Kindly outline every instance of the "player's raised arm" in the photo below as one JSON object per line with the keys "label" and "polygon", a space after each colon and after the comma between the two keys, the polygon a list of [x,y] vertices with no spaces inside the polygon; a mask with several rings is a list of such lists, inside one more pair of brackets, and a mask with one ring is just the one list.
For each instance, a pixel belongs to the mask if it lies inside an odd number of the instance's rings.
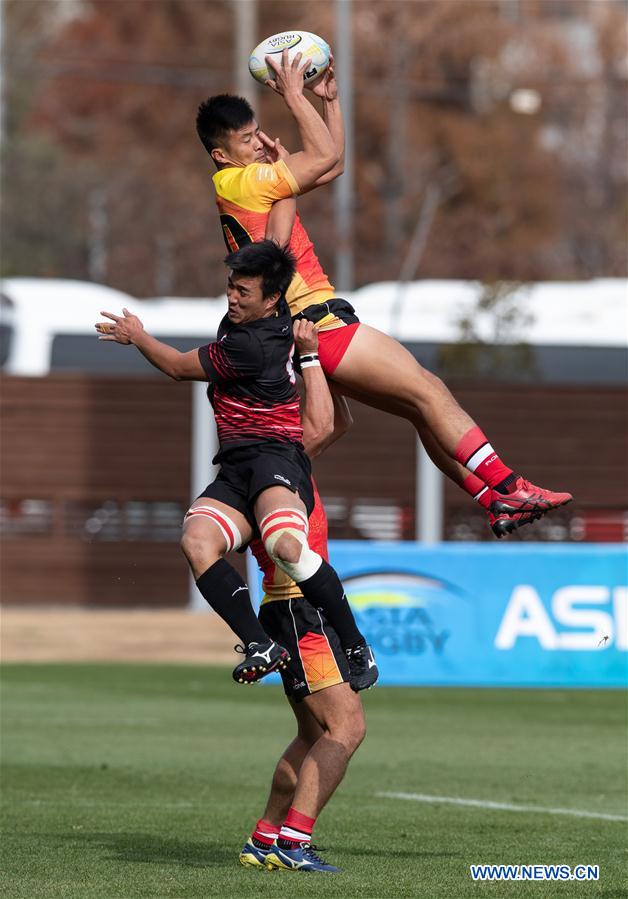
{"label": "player's raised arm", "polygon": [[289,155],[285,161],[301,191],[311,189],[319,178],[328,172],[337,164],[339,156],[331,134],[325,122],[303,94],[303,74],[310,61],[306,59],[303,65],[301,54],[296,54],[291,64],[288,60],[288,51],[283,51],[280,65],[271,57],[266,57],[267,66],[274,71],[275,78],[265,82],[282,96],[297,124],[304,150]]}
{"label": "player's raised arm", "polygon": [[319,451],[320,452],[327,448],[346,433],[351,427],[353,423],[353,419],[346,399],[338,390],[334,382],[328,382],[334,409],[334,425],[332,433],[321,447]]}
{"label": "player's raised arm", "polygon": [[300,358],[301,370],[305,388],[301,409],[304,449],[311,458],[315,457],[327,443],[334,430],[334,406],[326,379],[318,360],[318,333],[313,324],[304,319],[297,319],[294,323],[294,334],[295,342]]}
{"label": "player's raised arm", "polygon": [[323,117],[334,142],[335,149],[338,155],[338,161],[329,171],[318,178],[312,187],[317,187],[328,183],[332,181],[344,172],[345,146],[345,137],[344,122],[338,92],[338,87],[335,75],[333,55],[330,55],[329,65],[322,77],[318,79],[311,88],[306,83],[306,88],[311,90],[313,94],[321,98],[323,102]]}
{"label": "player's raised arm", "polygon": [[124,345],[134,345],[154,367],[175,380],[193,380],[206,381],[207,377],[199,359],[198,349],[183,353],[151,336],[146,332],[140,319],[125,308],[121,317],[106,311],[100,313],[111,321],[97,323],[95,327],[101,341],[111,341]]}

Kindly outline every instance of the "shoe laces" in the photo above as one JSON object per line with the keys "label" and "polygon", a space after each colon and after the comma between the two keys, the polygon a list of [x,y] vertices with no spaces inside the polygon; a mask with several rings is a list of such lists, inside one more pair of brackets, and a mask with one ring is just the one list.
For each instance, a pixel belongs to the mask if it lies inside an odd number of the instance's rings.
{"label": "shoe laces", "polygon": [[302,846],[302,850],[304,854],[308,859],[316,862],[322,864],[327,864],[317,853],[324,850],[320,847],[311,843],[303,843]]}
{"label": "shoe laces", "polygon": [[234,647],[234,651],[240,654],[247,656],[254,655],[257,651],[257,647],[265,644],[255,643],[257,642],[252,642],[247,646],[240,644],[236,644]]}

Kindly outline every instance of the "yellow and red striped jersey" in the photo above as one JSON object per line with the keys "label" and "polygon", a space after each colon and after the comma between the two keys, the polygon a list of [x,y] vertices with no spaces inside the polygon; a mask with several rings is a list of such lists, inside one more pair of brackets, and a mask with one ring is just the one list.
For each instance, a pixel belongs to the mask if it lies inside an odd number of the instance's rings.
{"label": "yellow and red striped jersey", "polygon": [[[298,195],[299,187],[285,162],[281,160],[275,163],[256,163],[243,167],[230,167],[219,170],[213,177],[217,205],[224,238],[229,251],[234,251],[247,243],[264,240],[269,213],[275,201]],[[297,213],[289,245],[290,250],[297,259],[297,270],[286,295],[292,316],[311,305],[325,302],[334,297],[334,290],[315,253],[313,245],[304,228]]]}

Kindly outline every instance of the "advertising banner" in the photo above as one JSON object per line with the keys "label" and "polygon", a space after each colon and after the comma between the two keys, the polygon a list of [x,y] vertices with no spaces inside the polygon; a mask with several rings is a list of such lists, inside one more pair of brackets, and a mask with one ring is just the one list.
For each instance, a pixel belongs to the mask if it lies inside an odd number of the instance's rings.
{"label": "advertising banner", "polygon": [[414,685],[438,685],[592,687],[620,687],[627,683],[628,617],[628,557],[625,545],[572,545],[527,544],[515,546],[451,543],[425,547],[411,543],[334,542],[330,543],[330,559],[342,579],[358,622],[375,651],[383,684]]}

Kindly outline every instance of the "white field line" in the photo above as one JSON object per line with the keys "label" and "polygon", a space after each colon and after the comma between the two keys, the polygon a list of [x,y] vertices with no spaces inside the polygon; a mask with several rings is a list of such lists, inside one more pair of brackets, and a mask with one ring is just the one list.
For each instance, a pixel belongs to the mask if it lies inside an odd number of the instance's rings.
{"label": "white field line", "polygon": [[437,796],[415,793],[393,792],[377,792],[375,796],[383,798],[409,800],[418,802],[447,804],[495,810],[570,816],[575,817],[624,822],[628,822],[627,816],[604,813],[592,812],[574,809],[556,808],[549,808],[496,802],[485,800],[466,799],[455,797]]}
{"label": "white field line", "polygon": [[65,795],[57,799],[19,798],[3,798],[3,805],[7,808],[11,806],[64,806],[122,808],[133,807],[143,807],[165,809],[175,809],[200,808],[204,807],[204,803],[200,801],[179,801],[163,802],[159,800],[133,800],[123,801],[94,799],[77,797],[75,798]]}

